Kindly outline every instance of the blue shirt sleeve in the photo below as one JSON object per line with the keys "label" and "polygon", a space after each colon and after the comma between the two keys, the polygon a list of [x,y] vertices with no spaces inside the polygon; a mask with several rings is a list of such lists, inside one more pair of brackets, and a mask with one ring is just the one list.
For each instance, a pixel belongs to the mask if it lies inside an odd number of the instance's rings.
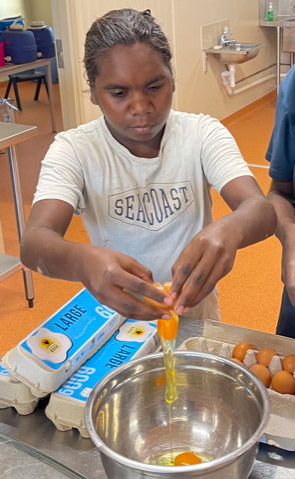
{"label": "blue shirt sleeve", "polygon": [[271,138],[266,154],[266,158],[270,163],[269,175],[276,180],[293,180],[293,176],[295,163],[295,68],[292,67],[282,82],[278,96],[276,109],[275,122]]}

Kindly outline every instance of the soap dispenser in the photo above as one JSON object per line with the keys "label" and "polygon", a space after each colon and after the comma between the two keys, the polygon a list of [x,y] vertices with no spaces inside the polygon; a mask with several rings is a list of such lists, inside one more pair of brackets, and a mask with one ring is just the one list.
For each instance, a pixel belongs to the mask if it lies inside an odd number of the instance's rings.
{"label": "soap dispenser", "polygon": [[267,14],[267,21],[273,21],[274,14],[273,13],[273,2],[271,1],[270,0],[268,9]]}

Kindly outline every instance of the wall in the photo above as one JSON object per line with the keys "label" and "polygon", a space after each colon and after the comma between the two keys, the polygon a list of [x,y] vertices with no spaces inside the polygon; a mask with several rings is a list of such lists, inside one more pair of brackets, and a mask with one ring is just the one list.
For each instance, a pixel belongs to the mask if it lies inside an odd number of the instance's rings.
{"label": "wall", "polygon": [[[83,78],[83,48],[85,35],[93,20],[112,8],[132,7],[138,9],[150,8],[170,40],[174,55],[176,90],[173,107],[191,112],[204,112],[221,119],[226,117],[260,98],[275,88],[275,78],[250,89],[236,96],[229,97],[222,84],[220,74],[226,67],[216,58],[208,58],[208,71],[204,73],[204,55],[202,48],[201,27],[225,20],[234,39],[251,43],[265,43],[266,47],[262,49],[256,58],[238,67],[236,77],[239,87],[275,72],[276,50],[276,28],[258,27],[258,0],[160,0],[100,0],[55,0],[51,0],[56,38],[63,38],[64,44],[72,45],[74,66],[68,81],[67,90],[75,88],[79,97],[79,111],[77,121],[81,123],[95,119],[98,114],[98,109],[90,104],[89,94],[84,92],[87,86]],[[57,10],[61,8],[67,9],[70,33],[65,36],[61,26],[62,18],[57,19]],[[71,114],[69,122],[63,121],[68,127],[75,126],[75,115]],[[69,84],[75,80],[76,86]]]}
{"label": "wall", "polygon": [[28,0],[31,4],[32,17],[31,20],[43,20],[47,26],[52,26],[52,18],[50,0]]}
{"label": "wall", "polygon": [[0,1],[0,19],[12,17],[20,15],[25,19],[25,23],[27,26],[27,21],[31,16],[31,2],[27,0],[11,0],[7,1],[4,0]]}
{"label": "wall", "polygon": [[52,20],[50,0],[0,0],[0,19],[22,15],[25,21],[25,27],[29,26],[32,20],[44,20],[46,25],[52,26]]}
{"label": "wall", "polygon": [[[239,87],[274,72],[274,67],[264,70],[275,63],[276,29],[266,29],[258,26],[258,0],[222,0],[208,0],[202,2],[191,0],[174,0],[175,14],[175,50],[176,54],[179,104],[180,109],[193,112],[202,111],[222,119],[263,96],[274,88],[275,80],[266,83],[233,97],[228,96],[221,82],[220,73],[226,69],[222,62],[214,57],[208,57],[207,67],[208,71],[204,74],[204,54],[201,47],[209,47],[202,40],[202,26],[222,21],[229,26],[232,38],[240,42],[255,43],[266,43],[266,47],[262,49],[256,58],[236,67],[236,79]],[[218,42],[218,36],[216,36],[212,46]],[[249,80],[242,82],[243,79],[252,76]]]}

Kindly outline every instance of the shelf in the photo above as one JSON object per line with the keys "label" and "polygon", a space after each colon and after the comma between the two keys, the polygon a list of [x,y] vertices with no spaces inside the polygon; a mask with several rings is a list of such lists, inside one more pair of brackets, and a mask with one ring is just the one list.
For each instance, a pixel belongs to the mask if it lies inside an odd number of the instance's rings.
{"label": "shelf", "polygon": [[2,254],[0,254],[0,282],[1,282],[8,278],[17,272],[22,269],[22,264],[20,261],[20,259],[15,257]]}
{"label": "shelf", "polygon": [[275,16],[273,21],[268,21],[265,19],[260,19],[259,22],[259,26],[270,27],[282,27],[284,22],[286,21],[293,20],[294,18],[294,16],[284,15],[278,15],[280,16]]}

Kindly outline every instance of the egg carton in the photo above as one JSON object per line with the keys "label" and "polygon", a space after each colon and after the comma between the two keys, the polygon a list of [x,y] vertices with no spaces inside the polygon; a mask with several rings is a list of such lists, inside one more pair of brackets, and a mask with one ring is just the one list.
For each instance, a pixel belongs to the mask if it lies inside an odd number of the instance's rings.
{"label": "egg carton", "polygon": [[28,386],[35,397],[42,398],[56,390],[91,356],[107,341],[123,322],[125,318],[110,308],[100,303],[84,288],[68,302],[16,346],[5,354],[2,359],[3,364],[8,371],[10,379],[19,381]]}
{"label": "egg carton", "polygon": [[65,431],[75,428],[79,431],[82,437],[87,438],[89,437],[85,426],[84,413],[87,400],[94,386],[109,372],[118,366],[128,361],[145,355],[159,349],[159,337],[157,333],[157,321],[148,322],[127,319],[106,343],[89,359],[55,392],[50,395],[49,402],[45,410],[46,416],[51,420],[58,430]]}
{"label": "egg carton", "polygon": [[[196,351],[218,355],[227,358],[232,358],[232,352],[236,344],[243,341],[252,345],[254,349],[247,352],[244,361],[244,365],[249,368],[256,363],[256,353],[260,350],[266,348],[271,348],[277,352],[277,356],[274,356],[269,366],[271,377],[277,371],[282,369],[281,362],[282,358],[295,352],[295,340],[290,338],[271,334],[211,320],[205,320],[204,324],[202,337],[192,337],[183,342],[178,349]],[[281,394],[268,388],[272,411],[269,422],[264,433],[264,441],[269,444],[291,451],[295,451],[295,395]]]}
{"label": "egg carton", "polygon": [[27,415],[32,413],[38,405],[39,399],[33,395],[28,387],[19,381],[11,379],[8,370],[0,363],[0,409],[4,409],[9,407],[13,407],[20,415]]}

